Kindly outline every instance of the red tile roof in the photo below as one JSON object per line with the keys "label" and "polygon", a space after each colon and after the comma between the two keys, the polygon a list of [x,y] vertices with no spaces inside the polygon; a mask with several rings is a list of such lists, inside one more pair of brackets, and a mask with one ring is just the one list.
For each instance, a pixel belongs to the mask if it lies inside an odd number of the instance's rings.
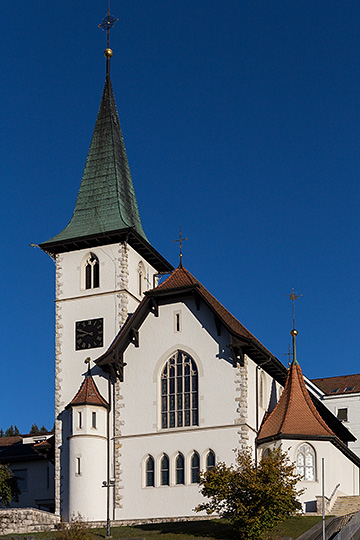
{"label": "red tile roof", "polygon": [[66,407],[66,409],[73,406],[84,405],[93,405],[100,406],[108,408],[108,403],[104,400],[99,391],[91,375],[88,374],[85,378],[79,390],[75,396],[72,400]]}
{"label": "red tile roof", "polygon": [[346,394],[360,393],[360,374],[352,374],[354,375],[349,375],[316,379],[312,379],[312,382],[320,388],[325,394],[330,395]]}
{"label": "red tile roof", "polygon": [[11,446],[18,443],[22,442],[22,437],[20,436],[13,436],[9,437],[0,437],[0,446]]}
{"label": "red tile roof", "polygon": [[329,428],[316,409],[306,387],[300,366],[294,363],[290,367],[284,390],[274,410],[265,418],[261,427],[257,438],[259,442],[264,439],[280,438],[302,437],[307,438],[316,437],[334,437],[333,431]]}
{"label": "red tile roof", "polygon": [[197,286],[201,295],[209,304],[223,321],[236,333],[245,337],[258,341],[222,304],[186,269],[184,267],[180,266],[162,283],[154,290],[167,290],[190,286],[193,285]]}

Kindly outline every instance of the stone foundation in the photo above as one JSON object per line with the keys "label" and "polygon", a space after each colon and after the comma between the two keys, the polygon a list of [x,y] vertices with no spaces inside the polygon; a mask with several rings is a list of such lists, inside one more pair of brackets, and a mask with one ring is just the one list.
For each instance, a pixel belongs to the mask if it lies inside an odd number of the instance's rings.
{"label": "stone foundation", "polygon": [[31,508],[22,508],[20,509],[13,508],[9,509],[0,509],[0,535],[13,534],[24,534],[43,531],[54,530],[56,524],[60,522],[60,517],[51,513]]}

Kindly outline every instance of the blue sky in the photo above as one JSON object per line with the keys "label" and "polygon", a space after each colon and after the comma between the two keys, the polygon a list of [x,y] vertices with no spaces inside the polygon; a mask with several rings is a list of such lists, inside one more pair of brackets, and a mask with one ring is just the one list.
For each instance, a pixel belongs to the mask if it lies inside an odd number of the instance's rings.
{"label": "blue sky", "polygon": [[[298,358],[305,374],[313,378],[358,372],[359,287],[360,59],[360,3],[328,1],[191,0],[112,0],[111,13],[119,19],[111,35],[113,54],[111,76],[144,229],[153,246],[176,266],[178,259],[177,239],[180,224],[188,240],[184,247],[184,265],[279,359],[286,363],[292,323],[290,295],[292,287],[303,295],[297,302]],[[2,193],[1,228],[2,232],[1,313],[2,386],[0,394],[0,428],[15,424],[26,433],[34,422],[53,426],[54,353],[54,264],[48,256],[28,244],[45,241],[61,230],[71,217],[101,97],[105,73],[105,34],[97,28],[107,10],[107,2],[71,0],[56,2],[14,0],[2,6],[3,26],[0,39],[2,52],[0,170]]]}

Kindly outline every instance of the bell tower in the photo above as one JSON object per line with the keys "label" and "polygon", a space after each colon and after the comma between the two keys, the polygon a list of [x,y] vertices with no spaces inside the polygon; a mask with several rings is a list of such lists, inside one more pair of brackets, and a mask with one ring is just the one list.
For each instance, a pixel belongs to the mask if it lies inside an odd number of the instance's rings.
{"label": "bell tower", "polygon": [[[113,53],[109,45],[109,31],[115,21],[109,12],[100,27],[107,31],[106,66],[105,84],[74,211],[68,225],[59,233],[40,245],[41,249],[52,257],[56,264],[55,331],[55,395],[56,435],[55,500],[57,513],[67,514],[66,501],[61,501],[61,492],[59,479],[69,477],[69,449],[64,435],[72,430],[66,424],[65,408],[70,402],[82,382],[86,368],[84,362],[86,358],[96,358],[106,351],[130,313],[135,310],[147,289],[152,288],[157,273],[172,271],[172,266],[151,246],[142,226],[110,77],[110,63]],[[107,382],[103,374],[98,386],[102,395],[107,396]]]}

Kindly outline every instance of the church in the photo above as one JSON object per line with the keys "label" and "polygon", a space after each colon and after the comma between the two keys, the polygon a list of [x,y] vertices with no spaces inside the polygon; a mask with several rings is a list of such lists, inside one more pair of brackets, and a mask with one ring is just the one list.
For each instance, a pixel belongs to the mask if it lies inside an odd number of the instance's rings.
{"label": "church", "polygon": [[[325,494],[329,502],[336,495],[358,495],[360,458],[347,447],[355,438],[344,425],[322,402],[305,381],[295,354],[289,370],[255,337],[183,266],[182,257],[176,269],[150,244],[142,225],[110,77],[111,48],[106,48],[106,78],[97,118],[73,215],[65,228],[39,247],[56,262],[55,335],[55,512],[67,519],[78,512],[89,521],[195,517],[193,510],[202,500],[198,484],[199,471],[211,469],[217,462],[234,463],[234,449],[251,448],[258,460],[269,447],[281,444],[295,463],[302,478],[298,486],[305,489],[301,499],[305,511],[316,511],[321,491],[321,462],[326,462]],[[294,346],[297,331],[293,329]]]}

